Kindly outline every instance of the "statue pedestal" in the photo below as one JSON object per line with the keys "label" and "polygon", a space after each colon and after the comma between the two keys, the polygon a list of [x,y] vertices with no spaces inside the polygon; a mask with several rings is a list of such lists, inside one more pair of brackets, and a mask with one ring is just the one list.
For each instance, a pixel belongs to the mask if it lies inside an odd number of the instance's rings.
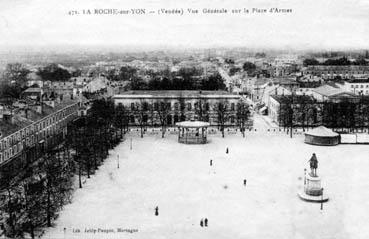
{"label": "statue pedestal", "polygon": [[321,183],[321,178],[318,176],[314,176],[310,174],[307,174],[304,180],[304,186],[303,190],[298,193],[299,197],[303,200],[313,202],[324,202],[328,201],[328,197],[324,191],[322,190]]}

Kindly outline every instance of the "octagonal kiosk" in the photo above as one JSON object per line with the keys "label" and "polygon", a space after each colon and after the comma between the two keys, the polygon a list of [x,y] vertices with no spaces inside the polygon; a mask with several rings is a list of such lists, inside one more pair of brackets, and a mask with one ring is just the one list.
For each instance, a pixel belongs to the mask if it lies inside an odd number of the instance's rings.
{"label": "octagonal kiosk", "polygon": [[207,128],[210,124],[208,122],[198,121],[182,121],[184,122],[180,122],[176,123],[176,127],[177,126],[179,130],[178,137],[178,142],[188,144],[203,144],[207,143]]}

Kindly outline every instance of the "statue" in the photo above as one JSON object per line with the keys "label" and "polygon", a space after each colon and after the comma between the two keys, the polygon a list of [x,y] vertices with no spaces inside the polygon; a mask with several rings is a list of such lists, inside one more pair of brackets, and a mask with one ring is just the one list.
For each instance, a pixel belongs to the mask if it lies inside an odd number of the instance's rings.
{"label": "statue", "polygon": [[310,175],[313,176],[317,176],[316,172],[318,165],[318,161],[316,156],[314,152],[311,158],[308,162],[310,162],[310,167],[311,171]]}

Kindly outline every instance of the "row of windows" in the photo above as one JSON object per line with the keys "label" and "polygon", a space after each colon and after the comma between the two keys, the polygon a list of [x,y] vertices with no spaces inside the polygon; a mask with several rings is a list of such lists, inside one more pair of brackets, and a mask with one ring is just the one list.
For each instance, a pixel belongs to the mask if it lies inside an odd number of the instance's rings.
{"label": "row of windows", "polygon": [[369,88],[369,84],[366,84],[366,86],[362,84],[361,83],[360,87],[358,86],[360,85],[351,85],[351,88],[364,88]]}
{"label": "row of windows", "polygon": [[74,105],[69,107],[55,113],[45,118],[40,121],[33,124],[25,128],[20,130],[5,138],[0,141],[0,151],[4,150],[10,147],[11,147],[11,145],[15,144],[19,141],[44,129],[56,123],[60,122],[60,120],[64,120],[72,113],[77,109],[78,105],[76,104]]}
{"label": "row of windows", "polygon": [[[194,103],[192,106],[192,103],[186,103],[182,104],[182,105],[178,103],[174,103],[174,107],[172,108],[172,104],[169,102],[164,102],[158,103],[160,102],[157,102],[153,103],[153,109],[154,111],[158,111],[159,109],[163,109],[164,107],[169,110],[171,110],[174,108],[174,110],[180,110],[185,109],[190,110],[199,108],[199,103]],[[142,104],[142,110],[146,111],[151,109],[151,105],[149,103],[145,102],[143,103]],[[139,106],[137,104],[133,103],[131,103],[131,110],[135,110],[138,109]],[[210,107],[209,103],[205,103],[203,106],[205,110],[209,110],[211,108]],[[230,108],[230,110],[235,110],[235,103],[231,103]],[[117,105],[123,106],[121,102]],[[225,105],[225,108],[227,108],[227,105]]]}
{"label": "row of windows", "polygon": [[317,73],[322,74],[369,74],[369,71],[353,71],[347,72],[349,71],[344,72],[336,71],[321,71],[317,70],[319,71],[308,71],[305,73],[310,74],[319,74]]}

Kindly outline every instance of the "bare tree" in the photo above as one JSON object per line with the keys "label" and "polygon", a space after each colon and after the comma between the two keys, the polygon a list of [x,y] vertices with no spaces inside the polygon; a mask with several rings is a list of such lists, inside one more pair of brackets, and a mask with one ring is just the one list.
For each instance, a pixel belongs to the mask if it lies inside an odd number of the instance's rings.
{"label": "bare tree", "polygon": [[141,132],[141,138],[143,138],[143,136],[144,130],[147,124],[149,108],[149,104],[145,101],[144,100],[140,100],[140,103],[136,103],[134,109],[134,115],[137,116],[137,117]]}
{"label": "bare tree", "polygon": [[162,138],[164,138],[165,133],[167,125],[168,125],[167,118],[170,113],[171,109],[170,102],[166,100],[165,100],[161,102],[160,103],[158,106],[157,111],[159,118],[160,123],[162,130]]}
{"label": "bare tree", "polygon": [[224,135],[225,125],[229,118],[230,114],[229,110],[229,105],[228,101],[224,100],[222,100],[215,104],[213,108],[214,111],[217,112],[218,124],[218,128],[219,126],[222,133],[222,137],[224,138]]}
{"label": "bare tree", "polygon": [[245,129],[246,123],[250,116],[250,112],[247,104],[241,102],[237,104],[237,111],[236,113],[238,126],[240,127],[240,131],[242,132],[243,137],[245,137]]}

